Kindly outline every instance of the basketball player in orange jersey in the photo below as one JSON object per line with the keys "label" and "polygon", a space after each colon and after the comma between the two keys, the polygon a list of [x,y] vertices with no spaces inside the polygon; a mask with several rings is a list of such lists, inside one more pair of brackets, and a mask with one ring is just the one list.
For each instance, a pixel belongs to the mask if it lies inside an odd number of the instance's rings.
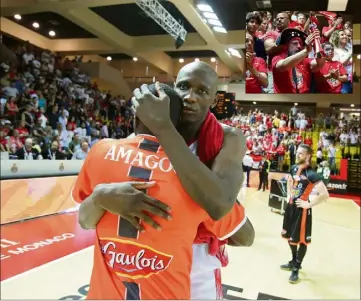
{"label": "basketball player in orange jersey", "polygon": [[[314,169],[310,166],[312,155],[312,148],[306,144],[302,144],[297,148],[296,159],[296,165],[292,166],[290,170],[290,175],[287,184],[287,189],[289,198],[289,202],[285,211],[283,225],[282,236],[287,239],[292,253],[292,260],[286,264],[282,265],[281,269],[292,271],[289,280],[290,284],[299,282],[299,271],[307,250],[307,245],[311,243],[312,215],[312,207],[324,202],[329,196],[327,189],[321,178]],[[316,193],[317,195],[314,199],[310,200],[311,193]]]}
{"label": "basketball player in orange jersey", "polygon": [[[96,230],[98,240],[95,244],[94,264],[88,296],[89,299],[189,299],[190,295],[190,278],[192,255],[192,246],[199,224],[203,222],[207,229],[212,232],[218,237],[222,237],[237,229],[240,223],[245,219],[243,207],[238,205],[220,222],[216,222],[210,219],[208,214],[198,205],[192,201],[181,185],[168,158],[156,139],[142,123],[137,119],[136,131],[137,137],[120,140],[105,139],[96,144],[87,157],[73,189],[73,197],[80,203],[100,185],[107,187],[106,183],[122,182],[130,180],[156,181],[156,186],[148,189],[147,194],[152,198],[160,199],[172,207],[172,221],[166,221],[155,217],[156,222],[162,226],[162,233],[148,226],[145,233],[141,233],[127,220],[111,212],[108,199],[99,204],[109,211],[104,214],[97,225]],[[170,102],[171,120],[175,123],[179,120],[181,108],[181,101],[178,95],[169,87],[163,84],[162,91],[168,91]],[[147,216],[144,212],[141,218],[146,220]],[[104,172],[99,172],[99,166],[103,167]]]}
{"label": "basketball player in orange jersey", "polygon": [[[245,152],[245,139],[241,132],[234,128],[222,124],[224,135],[222,149],[209,166],[205,166],[195,155],[198,151],[187,147],[186,141],[198,140],[199,131],[211,106],[215,104],[215,96],[217,89],[218,78],[213,68],[203,62],[195,62],[184,66],[179,72],[175,85],[175,90],[183,99],[185,111],[182,115],[182,119],[178,127],[179,134],[172,136],[170,132],[160,134],[163,140],[167,141],[166,145],[166,151],[172,154],[177,174],[182,179],[182,185],[191,196],[193,200],[211,199],[221,205],[229,203],[230,199],[236,200],[242,180],[242,172],[240,164]],[[141,231],[144,229],[142,224],[137,223],[135,217],[139,217],[145,211],[167,219],[167,215],[163,210],[165,205],[141,192],[140,189],[152,187],[155,183],[135,182],[125,182],[123,183],[112,183],[106,187],[98,187],[94,193],[88,196],[82,204],[79,213],[79,221],[83,228],[90,229],[94,228],[105,211],[102,207],[96,205],[101,200],[107,199],[112,211],[129,220]],[[193,262],[197,263],[195,269],[198,272],[191,277],[195,284],[192,288],[192,299],[216,299],[215,284],[220,280],[215,278],[215,272],[221,265],[217,257],[209,255],[207,244],[193,244]],[[254,240],[254,229],[248,218],[239,230],[232,235],[228,241],[234,246],[251,246]],[[152,218],[142,221],[160,230],[159,225]],[[155,110],[153,114],[159,114],[163,123],[167,121],[164,117],[164,111]],[[206,185],[198,179],[205,179]],[[171,124],[172,131],[176,130]],[[220,209],[214,206],[215,211]],[[215,189],[219,192],[215,195]]]}

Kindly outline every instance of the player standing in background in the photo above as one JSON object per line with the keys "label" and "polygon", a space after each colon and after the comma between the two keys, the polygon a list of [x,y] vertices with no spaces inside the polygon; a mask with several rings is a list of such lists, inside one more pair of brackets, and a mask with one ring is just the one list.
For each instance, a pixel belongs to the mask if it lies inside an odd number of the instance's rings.
{"label": "player standing in background", "polygon": [[[325,201],[329,196],[327,189],[321,178],[311,166],[312,150],[310,146],[302,144],[297,148],[296,159],[296,165],[292,166],[290,171],[290,175],[287,182],[287,190],[289,198],[289,202],[285,211],[283,225],[282,236],[287,239],[292,253],[292,260],[286,264],[282,265],[280,268],[291,271],[291,275],[289,279],[290,284],[299,282],[299,271],[307,250],[307,245],[311,243],[312,217],[312,207]],[[311,192],[316,194],[315,198],[309,199]]]}

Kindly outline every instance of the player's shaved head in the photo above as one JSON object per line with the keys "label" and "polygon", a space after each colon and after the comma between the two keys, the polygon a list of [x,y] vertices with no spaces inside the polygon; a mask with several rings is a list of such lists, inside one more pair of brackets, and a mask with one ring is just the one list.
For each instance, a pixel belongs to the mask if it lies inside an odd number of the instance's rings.
{"label": "player's shaved head", "polygon": [[177,78],[176,82],[177,82],[187,74],[192,74],[201,78],[207,78],[212,86],[216,88],[218,83],[218,76],[216,72],[212,66],[204,62],[200,61],[198,62],[193,62],[186,65],[181,68],[177,76]]}

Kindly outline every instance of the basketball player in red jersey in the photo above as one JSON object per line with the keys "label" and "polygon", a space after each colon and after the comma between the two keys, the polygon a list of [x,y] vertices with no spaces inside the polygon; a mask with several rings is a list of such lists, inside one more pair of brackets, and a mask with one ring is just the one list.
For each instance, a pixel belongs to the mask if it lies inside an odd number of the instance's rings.
{"label": "basketball player in red jersey", "polygon": [[[297,148],[296,159],[296,165],[291,166],[289,178],[287,184],[287,190],[289,198],[289,202],[285,211],[283,225],[282,236],[287,239],[292,252],[292,260],[288,263],[281,266],[282,269],[292,271],[289,281],[291,283],[297,283],[299,280],[298,273],[307,250],[307,245],[311,243],[312,213],[311,208],[325,201],[329,196],[327,189],[321,178],[314,169],[310,166],[312,155],[312,148],[306,144],[302,144]],[[310,200],[310,192],[318,194],[315,198]]]}
{"label": "basketball player in red jersey", "polygon": [[[150,132],[139,121],[135,129],[138,133],[137,137],[120,140],[106,139],[96,144],[87,158],[79,175],[72,194],[77,201],[81,203],[97,186],[105,183],[120,182],[130,179],[138,179],[147,181],[154,180],[158,183],[156,187],[148,189],[149,195],[163,200],[173,208],[173,220],[168,222],[159,219],[158,223],[164,225],[161,233],[153,229],[147,229],[147,233],[139,233],[129,221],[111,213],[108,199],[99,204],[110,211],[104,214],[97,225],[96,230],[98,240],[95,245],[94,264],[88,299],[190,299],[190,278],[192,254],[192,244],[199,225],[203,221],[206,228],[220,238],[237,229],[240,221],[244,220],[244,214],[243,207],[239,205],[225,218],[223,223],[212,221],[202,208],[192,201],[181,186],[171,164],[154,136],[145,135]],[[171,114],[173,123],[179,119],[181,108],[181,100],[175,92],[167,92],[174,98],[170,103]],[[100,165],[108,172],[99,174],[98,169]],[[173,237],[177,237],[177,243],[169,243]],[[150,217],[143,213],[141,218],[145,220]],[[187,215],[187,223],[182,219]]]}
{"label": "basketball player in red jersey", "polygon": [[[214,104],[218,78],[212,67],[204,63],[199,62],[186,65],[180,71],[177,78],[175,89],[182,98],[185,105],[183,111],[182,120],[175,136],[171,135],[171,131],[176,131],[172,124],[169,132],[158,133],[165,142],[165,150],[170,153],[173,166],[181,180],[182,185],[195,201],[201,199],[211,199],[221,207],[233,200],[237,197],[242,180],[242,173],[239,162],[243,159],[245,148],[245,139],[241,132],[231,127],[223,125],[224,138],[221,150],[214,158],[213,162],[207,166],[196,158],[193,151],[189,149],[185,141],[196,141],[199,137],[199,132],[209,111],[210,106]],[[135,183],[114,183],[111,190],[99,189],[82,203],[79,220],[84,228],[94,228],[100,217],[104,214],[104,210],[94,205],[97,200],[106,198],[119,201],[116,207],[116,213],[133,221],[143,210],[149,212],[149,208],[144,207],[145,203],[152,205],[152,213],[163,217],[160,201],[150,200],[148,196],[140,192]],[[235,246],[251,246],[254,239],[254,230],[248,218],[241,228],[233,234],[229,241]],[[213,264],[218,261],[208,254],[208,250],[203,250],[202,254],[207,258],[202,261],[202,267],[214,277],[214,270],[219,267]],[[149,110],[154,110],[153,115],[158,114],[155,119],[148,120],[151,123],[157,120],[161,123],[166,121],[165,116],[165,110],[155,110],[151,105]],[[129,206],[133,199],[136,194],[138,198],[137,206]],[[145,221],[155,227],[160,226],[152,220]],[[143,226],[134,222],[133,225],[142,230]],[[201,247],[206,249],[207,245],[195,245],[197,250]],[[202,298],[215,299],[215,295],[210,296],[206,295]],[[199,179],[203,177],[208,185],[204,185]],[[220,213],[218,208],[214,205],[213,210]],[[159,126],[152,123],[150,127]],[[153,103],[157,99],[148,100]],[[197,148],[202,147],[201,141]],[[177,150],[172,149],[173,145]]]}

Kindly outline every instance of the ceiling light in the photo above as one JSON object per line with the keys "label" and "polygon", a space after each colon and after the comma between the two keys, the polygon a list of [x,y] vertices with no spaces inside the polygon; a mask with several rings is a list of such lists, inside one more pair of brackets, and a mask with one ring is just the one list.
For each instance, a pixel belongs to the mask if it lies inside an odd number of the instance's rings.
{"label": "ceiling light", "polygon": [[[39,28],[40,24],[39,26],[39,23],[35,22],[31,25],[35,28]],[[49,34],[50,34],[50,33],[49,32]]]}
{"label": "ceiling light", "polygon": [[357,59],[361,59],[361,54],[358,54],[357,57]]}
{"label": "ceiling light", "polygon": [[107,59],[109,61],[113,60],[112,59],[112,57],[111,56],[107,56],[106,60]]}
{"label": "ceiling light", "polygon": [[212,57],[211,60],[211,62],[216,62],[216,58]]}
{"label": "ceiling light", "polygon": [[257,104],[254,100],[253,104],[256,105]]}
{"label": "ceiling light", "polygon": [[56,35],[55,31],[51,30],[50,29],[49,34],[50,36],[54,37]]}
{"label": "ceiling light", "polygon": [[15,19],[20,20],[22,19],[20,18],[22,18],[20,14],[15,14],[14,17]]}
{"label": "ceiling light", "polygon": [[329,0],[328,2],[328,6],[327,11],[346,11],[347,6],[348,2],[348,0]]}
{"label": "ceiling light", "polygon": [[226,29],[224,27],[214,26],[213,29],[214,31],[222,33],[227,33]]}
{"label": "ceiling light", "polygon": [[133,61],[136,61],[134,62],[138,61],[138,58],[137,57],[133,57]]}
{"label": "ceiling light", "polygon": [[204,12],[203,14],[205,18],[210,19],[214,19],[218,20],[218,18],[216,14],[214,13],[208,12]]}
{"label": "ceiling light", "polygon": [[233,48],[228,48],[228,52],[233,56],[237,57],[242,58],[241,55],[238,50],[237,50]]}
{"label": "ceiling light", "polygon": [[207,20],[209,24],[221,27],[223,27],[222,23],[218,20],[213,19],[209,19]]}
{"label": "ceiling light", "polygon": [[180,58],[179,61],[179,63],[184,63],[184,59],[182,58]]}
{"label": "ceiling light", "polygon": [[211,6],[206,4],[198,4],[197,7],[200,11],[207,12],[213,12],[213,10]]}
{"label": "ceiling light", "polygon": [[299,103],[294,103],[295,106],[299,105],[297,104]]}
{"label": "ceiling light", "polygon": [[193,61],[198,62],[201,60],[199,58],[194,58],[196,59]]}
{"label": "ceiling light", "polygon": [[349,105],[352,107],[354,107],[354,104]]}

